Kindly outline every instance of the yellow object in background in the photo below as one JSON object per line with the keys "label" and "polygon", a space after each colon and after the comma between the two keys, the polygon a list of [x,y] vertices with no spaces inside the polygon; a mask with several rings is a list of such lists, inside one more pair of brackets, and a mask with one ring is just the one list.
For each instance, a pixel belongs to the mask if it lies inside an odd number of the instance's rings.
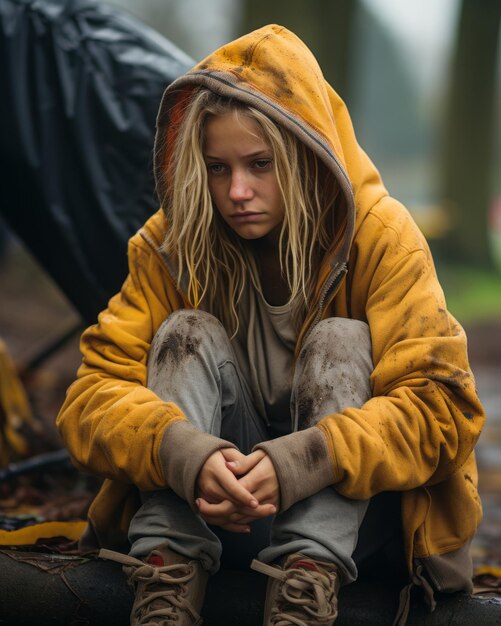
{"label": "yellow object in background", "polygon": [[0,338],[0,468],[6,467],[12,461],[30,456],[30,446],[25,435],[30,432],[39,433],[41,429],[40,425],[35,421],[26,393],[21,382],[18,377],[12,360],[4,343]]}
{"label": "yellow object in background", "polygon": [[30,546],[34,545],[38,542],[56,537],[63,537],[69,540],[77,541],[87,527],[87,522],[83,521],[75,521],[65,522],[53,521],[33,525],[13,531],[0,530],[0,546]]}

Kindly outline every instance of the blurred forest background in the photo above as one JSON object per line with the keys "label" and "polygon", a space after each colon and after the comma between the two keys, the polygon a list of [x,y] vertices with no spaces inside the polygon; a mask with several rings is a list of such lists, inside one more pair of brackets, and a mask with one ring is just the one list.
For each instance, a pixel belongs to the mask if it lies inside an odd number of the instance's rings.
{"label": "blurred forest background", "polygon": [[[359,141],[379,169],[389,191],[407,206],[430,242],[450,310],[468,330],[472,362],[491,421],[485,431],[485,446],[479,455],[485,500],[491,509],[485,534],[495,537],[501,522],[501,434],[501,185],[501,57],[499,39],[501,12],[501,0],[424,0],[403,2],[396,0],[210,0],[113,0],[110,4],[123,8],[162,34],[198,62],[221,44],[269,22],[280,23],[297,33],[315,53],[326,76],[348,104]],[[25,380],[36,412],[44,416],[50,429],[66,388],[79,362],[78,343],[76,336],[41,366],[33,367],[44,346],[79,323],[79,317],[59,290],[12,235],[2,230],[0,273],[0,332]],[[58,445],[57,433],[51,433],[54,448]]]}

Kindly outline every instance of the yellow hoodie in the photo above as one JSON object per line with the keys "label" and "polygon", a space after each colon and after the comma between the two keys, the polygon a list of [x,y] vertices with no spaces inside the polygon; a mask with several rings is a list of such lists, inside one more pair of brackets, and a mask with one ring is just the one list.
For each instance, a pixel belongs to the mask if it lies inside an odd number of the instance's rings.
{"label": "yellow hoodie", "polygon": [[[373,397],[363,406],[327,416],[310,430],[325,443],[334,487],[346,497],[364,499],[386,490],[402,491],[402,518],[408,567],[418,585],[423,567],[437,590],[469,589],[471,569],[467,548],[481,517],[473,449],[485,419],[467,359],[465,333],[447,311],[427,244],[405,208],[389,196],[374,165],[358,145],[346,107],[334,90],[326,83],[313,55],[293,33],[273,24],[249,34],[221,48],[172,84],[166,91],[159,111],[155,163],[160,198],[163,192],[166,134],[183,110],[177,104],[189,97],[192,90],[201,85],[250,104],[295,133],[333,170],[344,196],[343,210],[336,218],[338,236],[321,267],[315,299],[300,335],[299,342],[311,326],[324,317],[337,316],[366,321],[371,329],[374,369],[371,379]],[[160,247],[165,235],[166,219],[160,209],[129,242],[129,274],[120,293],[113,298],[95,325],[82,336],[83,363],[58,417],[57,424],[78,467],[107,478],[89,513],[89,540],[106,547],[119,547],[125,538],[130,518],[138,505],[136,487],[145,490],[167,487],[161,456],[161,442],[171,426],[186,418],[177,406],[162,401],[145,387],[148,352],[154,333],[171,311],[188,306],[185,295],[177,288]],[[287,445],[280,443],[269,454],[283,455]],[[289,436],[300,446],[301,434]]]}

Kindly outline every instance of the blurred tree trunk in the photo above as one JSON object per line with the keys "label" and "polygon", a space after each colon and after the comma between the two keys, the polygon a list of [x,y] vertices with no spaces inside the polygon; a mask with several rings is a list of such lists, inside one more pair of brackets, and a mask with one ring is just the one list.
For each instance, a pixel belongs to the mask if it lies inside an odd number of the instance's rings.
{"label": "blurred tree trunk", "polygon": [[334,1],[318,0],[257,0],[243,0],[241,32],[248,32],[270,23],[277,23],[290,29],[304,41],[316,56],[326,78],[349,104],[349,67],[351,32],[358,3],[358,0],[338,0]]}
{"label": "blurred tree trunk", "polygon": [[443,250],[449,259],[485,266],[491,266],[488,241],[488,208],[490,197],[492,171],[493,141],[495,134],[495,117],[494,112],[496,77],[497,47],[501,14],[501,0],[462,0],[448,103],[446,110],[446,130],[442,169],[442,189],[444,205],[449,212],[452,228],[443,241]]}

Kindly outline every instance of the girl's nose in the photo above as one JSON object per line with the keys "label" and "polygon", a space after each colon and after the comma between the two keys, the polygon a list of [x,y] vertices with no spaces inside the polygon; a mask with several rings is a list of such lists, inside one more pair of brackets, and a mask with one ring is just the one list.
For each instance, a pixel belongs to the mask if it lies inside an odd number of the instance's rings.
{"label": "girl's nose", "polygon": [[234,202],[241,202],[249,200],[253,197],[253,190],[247,175],[243,172],[232,172],[231,184],[229,194],[230,199]]}

